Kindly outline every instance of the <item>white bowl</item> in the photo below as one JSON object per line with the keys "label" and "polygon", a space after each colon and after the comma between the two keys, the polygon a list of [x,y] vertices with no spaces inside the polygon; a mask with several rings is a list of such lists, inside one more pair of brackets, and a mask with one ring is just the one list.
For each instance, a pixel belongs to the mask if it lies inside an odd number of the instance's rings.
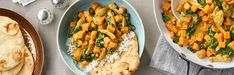
{"label": "white bowl", "polygon": [[211,62],[207,59],[209,58],[202,59],[199,59],[196,54],[197,53],[193,53],[186,48],[188,47],[181,47],[179,46],[175,43],[174,43],[170,37],[170,36],[169,32],[165,26],[165,25],[162,19],[161,12],[162,12],[161,8],[162,4],[166,1],[164,0],[153,0],[153,4],[155,19],[157,23],[159,29],[161,33],[166,39],[169,43],[174,49],[175,50],[184,58],[196,64],[200,65],[204,67],[218,69],[222,69],[233,68],[234,66],[234,58],[232,58],[233,61],[229,63],[221,62]]}

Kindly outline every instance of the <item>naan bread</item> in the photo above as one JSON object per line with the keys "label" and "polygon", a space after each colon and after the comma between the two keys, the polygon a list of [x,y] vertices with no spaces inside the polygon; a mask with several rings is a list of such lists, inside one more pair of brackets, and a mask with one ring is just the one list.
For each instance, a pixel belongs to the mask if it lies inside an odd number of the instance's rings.
{"label": "naan bread", "polygon": [[17,22],[7,17],[1,16],[0,17],[0,39],[1,37],[0,42],[0,71],[5,71],[9,70],[13,68],[23,61],[24,48],[25,44],[24,46],[24,40],[21,32],[20,31],[19,26]]}
{"label": "naan bread", "polygon": [[135,35],[132,41],[131,39],[131,43],[133,43],[134,44],[129,47],[128,51],[124,52],[120,57],[120,59],[112,63],[107,63],[103,65],[105,66],[99,66],[92,71],[91,70],[91,75],[130,75],[132,74],[138,69],[140,61],[139,62],[138,46],[138,42],[136,36]]}
{"label": "naan bread", "polygon": [[21,70],[17,75],[32,75],[32,73],[34,69],[34,64],[33,57],[29,50],[27,48],[25,51],[25,55],[24,64]]}
{"label": "naan bread", "polygon": [[24,62],[22,62],[15,67],[9,70],[1,72],[1,75],[16,75],[22,68],[24,64]]}

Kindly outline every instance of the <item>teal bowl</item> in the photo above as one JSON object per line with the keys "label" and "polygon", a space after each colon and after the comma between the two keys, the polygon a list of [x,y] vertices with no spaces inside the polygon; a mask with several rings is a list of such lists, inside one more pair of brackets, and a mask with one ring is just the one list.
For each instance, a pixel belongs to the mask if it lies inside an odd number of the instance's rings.
{"label": "teal bowl", "polygon": [[91,2],[95,1],[96,2],[100,3],[102,5],[106,5],[111,3],[114,2],[119,6],[123,6],[126,7],[128,13],[130,13],[130,19],[132,24],[135,25],[136,29],[135,32],[138,38],[139,56],[140,58],[142,55],[145,42],[145,34],[143,24],[141,19],[136,10],[125,0],[77,0],[66,10],[61,19],[58,27],[57,34],[57,44],[58,50],[60,54],[61,57],[66,64],[69,68],[72,71],[77,74],[86,75],[88,75],[80,69],[78,64],[75,64],[71,56],[68,52],[68,46],[66,44],[68,38],[66,34],[67,32],[68,26],[69,28],[69,23],[74,17],[77,13],[77,12],[88,9],[90,6]]}

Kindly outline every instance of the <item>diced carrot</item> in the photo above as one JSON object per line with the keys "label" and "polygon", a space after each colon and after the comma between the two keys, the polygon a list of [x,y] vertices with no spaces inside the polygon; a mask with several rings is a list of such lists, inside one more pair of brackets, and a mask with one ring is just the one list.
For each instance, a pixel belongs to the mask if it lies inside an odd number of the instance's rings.
{"label": "diced carrot", "polygon": [[198,43],[194,43],[192,47],[192,49],[196,50],[196,51],[200,50],[200,47]]}
{"label": "diced carrot", "polygon": [[214,56],[215,55],[214,50],[210,47],[208,47],[206,53],[208,57]]}
{"label": "diced carrot", "polygon": [[96,25],[93,23],[91,23],[91,27],[94,28],[96,28]]}
{"label": "diced carrot", "polygon": [[97,16],[93,18],[94,23],[98,25],[100,25],[104,23],[105,17],[106,16],[101,17]]}
{"label": "diced carrot", "polygon": [[230,18],[226,18],[224,22],[224,25],[227,26],[231,26],[232,24],[232,20]]}
{"label": "diced carrot", "polygon": [[182,29],[186,29],[184,30],[188,29],[188,25],[189,23],[185,21],[182,23]]}
{"label": "diced carrot", "polygon": [[219,32],[219,30],[216,26],[212,25],[211,28],[212,31],[215,32]]}
{"label": "diced carrot", "polygon": [[78,32],[73,35],[73,39],[74,38],[78,40],[81,39],[86,35],[86,31],[82,30]]}
{"label": "diced carrot", "polygon": [[185,10],[190,10],[191,6],[188,2],[186,2],[183,7]]}
{"label": "diced carrot", "polygon": [[195,36],[191,36],[191,38],[189,40],[189,45],[191,45],[195,43],[196,39],[196,37]]}
{"label": "diced carrot", "polygon": [[212,56],[213,54],[209,51],[207,50],[206,52],[208,57]]}
{"label": "diced carrot", "polygon": [[201,59],[207,56],[206,53],[206,51],[205,50],[201,50],[197,52],[197,56]]}
{"label": "diced carrot", "polygon": [[223,33],[224,35],[224,39],[230,39],[230,32],[227,31]]}
{"label": "diced carrot", "polygon": [[91,23],[92,21],[92,16],[90,15],[86,17],[87,22]]}
{"label": "diced carrot", "polygon": [[104,46],[107,47],[108,45],[111,41],[112,40],[108,37],[106,37],[102,40],[104,41]]}
{"label": "diced carrot", "polygon": [[189,23],[191,21],[192,17],[193,16],[187,15],[183,17],[183,21],[185,21]]}
{"label": "diced carrot", "polygon": [[226,46],[226,42],[222,41],[223,42],[219,42],[218,47],[223,48],[227,47]]}
{"label": "diced carrot", "polygon": [[101,29],[105,29],[106,27],[106,25],[104,24],[102,24],[97,26],[99,27],[97,28]]}
{"label": "diced carrot", "polygon": [[100,53],[101,51],[99,47],[95,46],[93,52],[96,53]]}
{"label": "diced carrot", "polygon": [[209,35],[205,35],[204,39],[207,41],[210,41],[210,36]]}
{"label": "diced carrot", "polygon": [[85,23],[81,25],[82,29],[83,30],[88,31],[91,25],[89,24],[91,23]]}
{"label": "diced carrot", "polygon": [[106,29],[107,30],[113,33],[115,32],[115,28],[112,26],[108,25]]}
{"label": "diced carrot", "polygon": [[207,14],[212,13],[213,9],[214,11],[215,6],[213,4],[211,5],[207,4],[204,8],[205,9],[203,11]]}
{"label": "diced carrot", "polygon": [[229,42],[229,47],[233,49],[234,51],[234,42],[233,40],[230,44]]}
{"label": "diced carrot", "polygon": [[89,64],[89,62],[85,61],[83,61],[79,63],[81,68],[85,68],[85,66]]}
{"label": "diced carrot", "polygon": [[205,15],[204,11],[199,11],[199,16],[201,16]]}
{"label": "diced carrot", "polygon": [[91,8],[95,10],[96,10],[97,7],[101,5],[100,4],[96,2],[92,2],[91,4]]}
{"label": "diced carrot", "polygon": [[176,33],[180,30],[175,26],[172,26],[172,30],[175,34]]}
{"label": "diced carrot", "polygon": [[198,8],[196,5],[192,5],[191,8],[192,11],[195,12],[199,9]]}
{"label": "diced carrot", "polygon": [[170,37],[173,38],[174,38],[175,35],[174,32],[170,31]]}
{"label": "diced carrot", "polygon": [[166,26],[169,31],[172,31],[172,29],[174,25],[171,23],[166,23]]}
{"label": "diced carrot", "polygon": [[76,49],[73,55],[73,58],[77,61],[79,61],[82,55],[82,53],[80,49]]}
{"label": "diced carrot", "polygon": [[124,14],[126,12],[126,8],[124,7],[120,7],[118,11],[119,14]]}
{"label": "diced carrot", "polygon": [[84,12],[80,11],[82,12],[79,12],[78,16],[80,17],[78,18],[85,17]]}
{"label": "diced carrot", "polygon": [[177,13],[178,12],[180,12],[184,9],[183,8],[182,4],[179,4],[176,8]]}
{"label": "diced carrot", "polygon": [[114,18],[117,23],[120,22],[122,22],[123,17],[121,16],[123,15],[116,15]]}
{"label": "diced carrot", "polygon": [[69,26],[72,28],[76,27],[75,26],[75,22],[71,21],[73,22],[70,22]]}
{"label": "diced carrot", "polygon": [[90,39],[90,35],[86,35],[85,37],[85,41],[89,41]]}
{"label": "diced carrot", "polygon": [[86,41],[82,44],[81,48],[83,49],[87,47],[88,45],[88,41]]}
{"label": "diced carrot", "polygon": [[202,21],[207,22],[208,21],[208,17],[209,16],[205,15],[203,16],[202,17]]}
{"label": "diced carrot", "polygon": [[218,41],[219,42],[223,41],[224,39],[223,34],[221,33],[216,33],[214,36]]}
{"label": "diced carrot", "polygon": [[127,27],[121,27],[121,32],[126,33],[130,32],[129,31],[129,28]]}
{"label": "diced carrot", "polygon": [[199,41],[203,41],[204,35],[203,33],[198,33],[196,36],[196,40]]}
{"label": "diced carrot", "polygon": [[89,11],[87,10],[85,11],[84,12],[84,16],[86,17],[91,16]]}
{"label": "diced carrot", "polygon": [[97,31],[92,31],[91,34],[90,38],[92,39],[96,39],[97,37]]}
{"label": "diced carrot", "polygon": [[178,45],[182,46],[187,44],[187,39],[184,37],[180,36],[179,38]]}
{"label": "diced carrot", "polygon": [[110,42],[108,46],[111,50],[111,48],[115,48],[119,45],[118,44],[114,42]]}
{"label": "diced carrot", "polygon": [[163,8],[162,6],[164,12],[168,11],[170,8],[170,3],[167,2],[163,4]]}

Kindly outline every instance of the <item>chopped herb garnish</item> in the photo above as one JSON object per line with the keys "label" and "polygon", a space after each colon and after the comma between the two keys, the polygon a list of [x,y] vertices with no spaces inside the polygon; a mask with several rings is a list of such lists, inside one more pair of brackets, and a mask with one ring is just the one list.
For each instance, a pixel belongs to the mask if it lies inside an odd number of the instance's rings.
{"label": "chopped herb garnish", "polygon": [[227,47],[219,49],[217,52],[218,53],[223,54],[232,55],[234,52],[228,45]]}
{"label": "chopped herb garnish", "polygon": [[126,17],[130,17],[130,14],[128,13],[124,13],[123,16]]}
{"label": "chopped herb garnish", "polygon": [[116,51],[116,48],[111,48],[109,54],[113,55],[112,54]]}
{"label": "chopped herb garnish", "polygon": [[103,42],[103,38],[98,38],[97,42],[97,46],[101,48],[103,48],[104,47]]}
{"label": "chopped herb garnish", "polygon": [[190,47],[187,47],[187,49],[194,53],[195,53],[195,50]]}
{"label": "chopped herb garnish", "polygon": [[226,42],[227,46],[230,42],[231,44],[231,39],[227,39]]}
{"label": "chopped herb garnish", "polygon": [[231,17],[231,20],[234,21],[234,17]]}
{"label": "chopped herb garnish", "polygon": [[201,16],[200,15],[197,15],[193,16],[193,17],[192,21],[194,25],[196,25],[200,23],[201,21]]}
{"label": "chopped herb garnish", "polygon": [[167,14],[163,12],[162,14],[162,18],[164,22],[166,22],[170,20],[170,18]]}
{"label": "chopped herb garnish", "polygon": [[129,25],[130,29],[134,31],[136,29],[134,25],[130,24]]}
{"label": "chopped herb garnish", "polygon": [[94,17],[95,12],[94,9],[90,8],[89,7],[89,11],[92,17],[93,15]]}
{"label": "chopped herb garnish", "polygon": [[205,44],[203,43],[200,44],[200,49],[206,49]]}
{"label": "chopped herb garnish", "polygon": [[179,36],[175,36],[173,39],[173,42],[176,43],[179,41]]}
{"label": "chopped herb garnish", "polygon": [[195,30],[194,25],[191,23],[190,23],[187,31],[187,35],[190,37],[194,34]]}
{"label": "chopped herb garnish", "polygon": [[95,30],[95,28],[90,28],[87,30],[91,31]]}
{"label": "chopped herb garnish", "polygon": [[194,11],[190,10],[186,10],[185,13],[187,15],[194,15],[196,13]]}
{"label": "chopped herb garnish", "polygon": [[199,0],[199,2],[201,5],[205,5],[206,4],[206,0]]}
{"label": "chopped herb garnish", "polygon": [[73,35],[73,29],[69,27],[67,31],[67,35],[68,37],[72,37]]}
{"label": "chopped herb garnish", "polygon": [[113,23],[109,22],[111,21],[106,21],[106,24],[109,25],[113,26]]}
{"label": "chopped herb garnish", "polygon": [[213,36],[211,39],[210,45],[212,48],[216,48],[218,46],[218,42]]}
{"label": "chopped herb garnish", "polygon": [[214,0],[215,4],[220,7],[222,6],[222,4],[221,0]]}
{"label": "chopped herb garnish", "polygon": [[214,36],[215,33],[212,31],[211,26],[208,28],[208,32],[209,36]]}

